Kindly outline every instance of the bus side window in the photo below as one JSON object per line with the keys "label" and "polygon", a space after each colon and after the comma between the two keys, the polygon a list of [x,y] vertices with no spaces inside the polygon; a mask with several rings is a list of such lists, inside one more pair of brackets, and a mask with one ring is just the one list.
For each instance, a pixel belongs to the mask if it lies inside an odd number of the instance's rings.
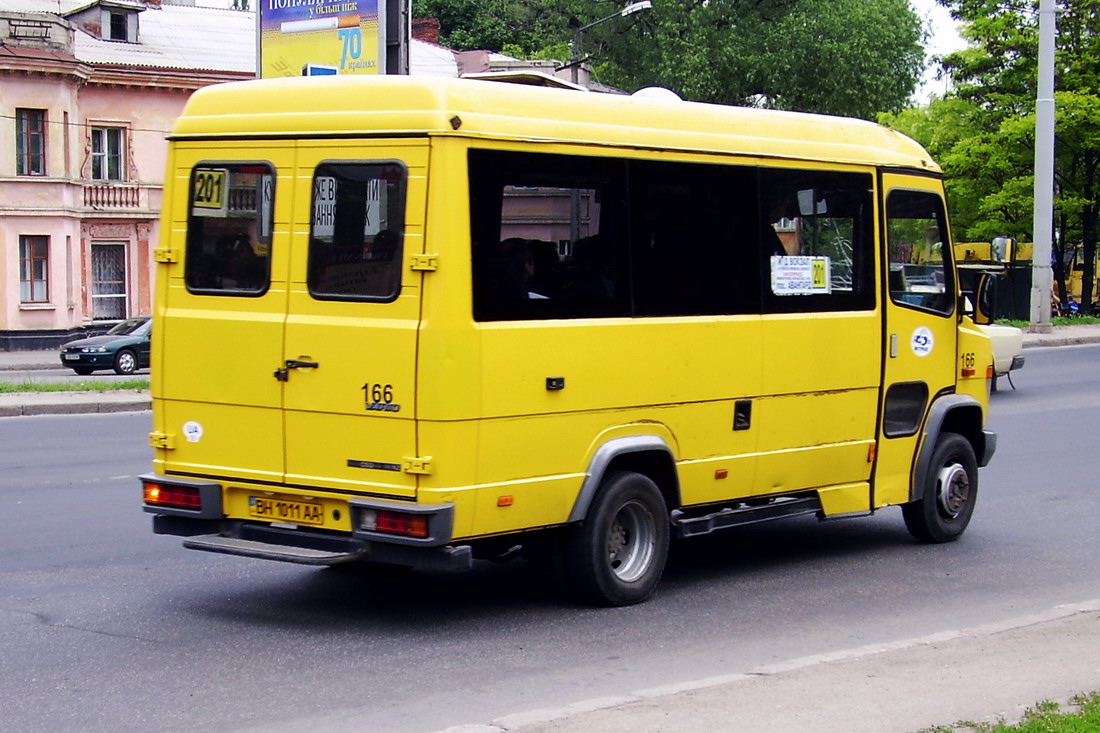
{"label": "bus side window", "polygon": [[756,205],[754,168],[744,166],[637,161],[629,169],[632,192],[632,263],[636,316],[738,315],[759,313],[758,261],[753,223]]}
{"label": "bus side window", "polygon": [[954,306],[954,285],[949,264],[950,248],[943,245],[947,230],[942,201],[938,195],[930,192],[902,190],[894,190],[887,197],[887,239],[889,259],[888,284],[892,300],[899,304],[945,314],[953,313]]}
{"label": "bus side window", "polygon": [[760,203],[758,224],[765,296],[764,312],[777,313],[871,310],[875,302],[874,271],[874,245],[872,235],[872,180],[870,174],[804,170],[762,169],[760,175]]}
{"label": "bus side window", "polygon": [[624,316],[628,314],[625,227],[623,223],[624,165],[618,161],[569,156],[474,150],[469,153],[474,317],[479,321],[521,320]]}

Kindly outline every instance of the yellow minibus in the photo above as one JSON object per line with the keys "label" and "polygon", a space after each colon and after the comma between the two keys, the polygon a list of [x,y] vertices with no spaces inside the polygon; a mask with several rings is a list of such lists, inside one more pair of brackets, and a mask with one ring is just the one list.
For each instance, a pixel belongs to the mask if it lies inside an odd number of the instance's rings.
{"label": "yellow minibus", "polygon": [[468,569],[474,559],[526,555],[563,576],[580,597],[608,606],[638,603],[654,593],[672,540],[789,516],[851,517],[899,505],[907,528],[921,542],[954,541],[972,519],[979,470],[994,453],[996,435],[985,429],[991,366],[990,342],[965,314],[952,253],[941,172],[919,144],[867,121],[481,81],[406,77],[312,77],[221,84],[194,93],[171,134],[154,308],[153,472],[140,477],[155,533],[182,536],[187,548],[315,565],[360,562],[423,568]]}

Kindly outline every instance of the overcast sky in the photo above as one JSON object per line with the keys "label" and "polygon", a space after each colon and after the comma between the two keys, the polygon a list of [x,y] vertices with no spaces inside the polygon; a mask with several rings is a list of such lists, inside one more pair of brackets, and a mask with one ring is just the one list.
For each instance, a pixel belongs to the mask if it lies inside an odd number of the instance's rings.
{"label": "overcast sky", "polygon": [[[928,23],[931,33],[926,49],[929,56],[946,54],[965,47],[965,43],[959,35],[955,23],[947,9],[941,6],[934,0],[910,0],[918,15]],[[945,82],[934,80],[935,70],[931,69],[925,74],[924,81],[913,98],[920,103],[926,103],[930,94],[942,94],[945,90]]]}

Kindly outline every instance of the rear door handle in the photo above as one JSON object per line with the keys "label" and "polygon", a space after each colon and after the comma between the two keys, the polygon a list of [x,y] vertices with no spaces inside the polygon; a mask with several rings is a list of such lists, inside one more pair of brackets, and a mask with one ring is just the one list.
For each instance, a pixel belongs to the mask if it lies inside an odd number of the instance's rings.
{"label": "rear door handle", "polygon": [[286,359],[284,367],[274,371],[273,375],[278,381],[285,382],[288,380],[289,370],[301,368],[319,368],[318,362],[309,361]]}

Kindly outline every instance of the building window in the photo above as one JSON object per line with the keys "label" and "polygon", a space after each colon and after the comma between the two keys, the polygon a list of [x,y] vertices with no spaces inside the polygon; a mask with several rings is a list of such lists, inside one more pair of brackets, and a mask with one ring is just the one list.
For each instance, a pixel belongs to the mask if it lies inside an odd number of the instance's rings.
{"label": "building window", "polygon": [[21,235],[19,240],[20,252],[20,301],[24,303],[45,303],[49,300],[48,283],[49,264],[48,266],[49,237],[41,236]]}
{"label": "building window", "polygon": [[92,290],[93,320],[99,321],[108,320],[124,320],[127,314],[126,242],[93,242],[91,246],[92,266]]}
{"label": "building window", "polygon": [[103,40],[137,43],[137,12],[109,9],[104,8],[102,18],[102,36]]}
{"label": "building window", "polygon": [[16,109],[16,147],[17,175],[45,175],[46,170],[45,161],[45,153],[46,149],[45,134],[46,111],[39,109]]}
{"label": "building window", "polygon": [[127,40],[127,14],[113,11],[110,15],[110,40],[118,40],[123,41]]}
{"label": "building window", "polygon": [[92,179],[97,180],[116,181],[123,180],[124,160],[124,129],[117,127],[92,127],[91,132],[92,140]]}

